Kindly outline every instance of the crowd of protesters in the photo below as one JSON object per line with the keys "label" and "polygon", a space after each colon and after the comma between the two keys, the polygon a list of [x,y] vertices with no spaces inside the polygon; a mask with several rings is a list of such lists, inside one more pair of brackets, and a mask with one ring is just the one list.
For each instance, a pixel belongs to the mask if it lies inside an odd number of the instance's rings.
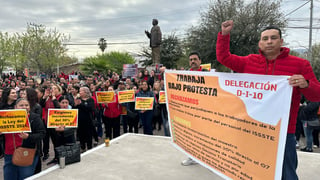
{"label": "crowd of protesters", "polygon": [[[95,71],[90,75],[86,76],[80,72],[73,72],[69,74],[60,73],[59,75],[54,74],[48,75],[42,73],[37,77],[33,76],[33,78],[27,77],[22,74],[2,74],[0,81],[0,100],[1,98],[0,110],[14,109],[17,101],[21,99],[27,100],[29,105],[29,111],[38,116],[42,121],[42,127],[46,130],[44,136],[38,141],[36,141],[38,151],[35,162],[30,168],[35,173],[41,172],[41,162],[49,159],[49,152],[50,138],[54,147],[69,143],[80,142],[82,152],[92,148],[98,144],[104,133],[106,138],[112,139],[120,136],[120,131],[123,127],[123,132],[138,133],[141,127],[144,134],[153,135],[153,131],[159,131],[164,128],[164,136],[170,136],[166,106],[165,104],[159,104],[159,91],[164,90],[163,72],[165,68],[163,66],[156,75],[155,70],[150,71],[146,70],[140,71],[136,77],[124,77],[115,72],[109,72],[105,75]],[[48,112],[49,108],[78,109],[78,128],[66,128],[63,126],[56,128],[47,128]],[[139,111],[135,109],[135,102],[118,103],[117,91],[134,90],[137,97],[154,97],[154,110]],[[115,91],[116,101],[111,103],[97,103],[96,91]],[[1,135],[0,155],[6,159],[8,156],[12,157],[12,153],[7,154],[7,140]],[[58,163],[56,155],[46,163],[48,165]],[[22,174],[18,177],[28,177],[30,173]],[[9,167],[6,160],[3,167]],[[25,141],[20,138],[19,142]],[[8,172],[4,170],[4,175]]]}

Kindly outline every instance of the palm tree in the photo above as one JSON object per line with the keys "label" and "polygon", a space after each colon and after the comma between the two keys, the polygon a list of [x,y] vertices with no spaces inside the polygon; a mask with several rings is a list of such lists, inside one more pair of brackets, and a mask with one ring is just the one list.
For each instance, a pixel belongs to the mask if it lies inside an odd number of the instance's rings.
{"label": "palm tree", "polygon": [[103,54],[104,52],[105,48],[106,50],[107,44],[107,43],[105,39],[104,38],[100,38],[98,44],[98,45],[101,50]]}

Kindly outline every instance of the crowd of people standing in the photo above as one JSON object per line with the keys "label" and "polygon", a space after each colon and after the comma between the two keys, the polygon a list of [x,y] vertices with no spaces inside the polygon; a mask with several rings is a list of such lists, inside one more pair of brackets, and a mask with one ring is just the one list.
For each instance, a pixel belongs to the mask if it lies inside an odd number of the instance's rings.
{"label": "crowd of people standing", "polygon": [[[33,119],[36,119],[38,130],[33,131],[35,127],[32,127],[32,133],[13,133],[18,146],[22,146],[28,142],[33,138],[32,145],[38,149],[33,163],[26,171],[26,168],[13,165],[11,161],[13,151],[12,138],[6,135],[1,135],[0,156],[5,158],[4,171],[4,178],[8,180],[12,173],[16,173],[18,179],[27,177],[41,171],[41,163],[49,159],[50,138],[54,148],[69,143],[80,142],[81,152],[85,151],[92,148],[98,144],[103,137],[111,139],[120,136],[121,124],[124,132],[139,133],[139,129],[142,128],[144,134],[153,135],[153,131],[165,128],[165,136],[170,136],[166,114],[166,108],[165,104],[159,104],[159,91],[164,90],[163,77],[164,68],[161,69],[162,74],[155,75],[155,71],[142,70],[136,77],[123,77],[115,72],[104,75],[94,71],[92,75],[85,76],[81,73],[72,73],[68,75],[62,73],[58,76],[54,74],[49,76],[42,73],[40,77],[32,78],[25,77],[23,74],[13,75],[15,74],[3,75],[0,81],[0,110],[4,110],[15,109],[19,102],[24,102],[23,109],[26,109]],[[51,108],[74,109],[78,109],[78,128],[69,128],[62,126],[55,128],[47,128],[48,112]],[[154,97],[154,110],[135,110],[135,102],[119,103],[117,93],[117,91],[134,90],[136,97]],[[115,91],[115,97],[116,101],[111,103],[97,103],[96,91]],[[58,158],[56,154],[46,163],[49,165],[58,163]]]}

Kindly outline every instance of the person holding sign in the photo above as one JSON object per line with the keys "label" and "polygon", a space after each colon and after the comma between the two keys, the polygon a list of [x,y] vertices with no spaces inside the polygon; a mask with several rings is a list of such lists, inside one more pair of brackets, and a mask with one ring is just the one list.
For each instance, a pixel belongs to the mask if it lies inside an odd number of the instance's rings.
{"label": "person holding sign", "polygon": [[[59,147],[59,146],[68,144],[75,143],[75,138],[74,134],[75,132],[75,128],[65,128],[64,126],[60,126],[56,128],[55,129],[55,142],[53,142],[54,146],[54,148]],[[73,108],[69,105],[70,101],[67,95],[62,95],[59,99],[59,105],[61,109],[69,109]],[[58,163],[58,158],[56,152],[54,158],[47,164],[54,164]]]}
{"label": "person holding sign", "polygon": [[[189,53],[189,61],[190,69],[188,70],[193,71],[207,71],[206,69],[202,69],[201,64],[201,62],[200,53],[196,51],[192,51],[194,52]],[[181,165],[186,166],[193,165],[197,164],[197,162],[193,160],[193,159],[189,157],[189,158],[186,159],[181,162]]]}
{"label": "person holding sign", "polygon": [[[31,128],[31,132],[29,133],[22,132],[18,133],[5,134],[5,148],[4,165],[3,169],[4,175],[4,180],[24,179],[34,174],[35,167],[39,158],[39,152],[41,147],[35,146],[45,137],[45,129],[43,124],[38,114],[30,113],[30,107],[29,102],[25,99],[20,98],[16,102],[15,109],[26,109],[28,115]],[[37,148],[36,154],[32,165],[25,167],[17,166],[12,163],[12,156],[15,149],[14,146],[18,147]]]}
{"label": "person holding sign", "polygon": [[261,35],[258,46],[260,54],[251,54],[247,56],[238,56],[230,53],[230,33],[233,28],[233,20],[229,20],[221,23],[221,31],[218,35],[216,50],[217,59],[220,63],[233,70],[239,73],[261,74],[268,75],[289,75],[288,82],[293,88],[291,107],[284,156],[282,174],[282,179],[294,180],[299,178],[297,177],[296,170],[298,162],[297,159],[295,135],[296,123],[301,95],[302,93],[309,101],[320,101],[320,84],[314,74],[309,61],[301,58],[289,55],[290,48],[282,47],[283,41],[281,31],[278,27],[272,26],[267,27],[261,31]]}
{"label": "person holding sign", "polygon": [[81,87],[79,92],[80,96],[80,98],[75,99],[75,104],[74,108],[78,109],[78,125],[77,134],[79,138],[82,152],[86,151],[86,148],[91,150],[92,146],[92,142],[93,134],[92,129],[94,129],[93,124],[94,100],[91,97],[91,93],[88,87]]}
{"label": "person holding sign", "polygon": [[[8,87],[10,88],[7,88],[3,89],[1,99],[0,106],[0,110],[13,109],[14,109],[15,103],[15,102],[17,99],[17,94],[15,89]],[[0,137],[0,154],[2,157],[4,153],[3,151],[3,147],[4,141],[2,137]]]}
{"label": "person holding sign", "polygon": [[[143,127],[143,130],[144,134],[151,135],[153,135],[152,119],[153,117],[153,110],[140,110],[139,113],[139,115],[141,119]],[[136,97],[154,97],[154,95],[152,91],[150,91],[150,88],[147,82],[148,81],[142,80],[142,89],[137,93]]]}
{"label": "person holding sign", "polygon": [[[104,109],[103,116],[103,123],[105,124],[105,128],[106,138],[112,139],[117,137],[120,136],[120,122],[121,106],[118,101],[118,96],[115,92],[115,102],[101,104]],[[108,89],[108,91],[114,91],[114,90],[113,86],[109,86]]]}
{"label": "person holding sign", "polygon": [[[50,87],[44,87],[45,90],[44,93],[43,97],[41,98],[39,103],[43,109],[43,120],[45,124],[46,125],[47,125],[48,115],[48,109],[51,108],[58,108],[58,101],[56,101],[60,98],[62,91],[62,90],[60,86],[56,84],[52,84],[52,86]],[[50,137],[52,142],[55,142],[55,133],[53,129],[47,128],[46,129],[46,135],[44,139],[43,140],[43,156],[42,160],[44,161],[48,159],[49,157],[49,155]]]}

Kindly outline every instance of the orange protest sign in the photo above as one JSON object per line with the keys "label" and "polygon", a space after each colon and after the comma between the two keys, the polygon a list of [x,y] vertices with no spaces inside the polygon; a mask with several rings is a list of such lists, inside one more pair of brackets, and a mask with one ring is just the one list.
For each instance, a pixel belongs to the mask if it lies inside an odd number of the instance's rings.
{"label": "orange protest sign", "polygon": [[159,94],[159,104],[165,104],[166,102],[166,98],[165,91],[160,91]]}
{"label": "orange protest sign", "polygon": [[97,103],[110,103],[115,102],[116,98],[115,100],[115,92],[113,91],[96,91]]}
{"label": "orange protest sign", "polygon": [[133,90],[126,90],[124,91],[118,91],[118,97],[120,105],[122,103],[130,102],[134,102],[135,100],[135,91]]}
{"label": "orange protest sign", "polygon": [[127,115],[127,108],[125,106],[121,106],[121,115]]}
{"label": "orange protest sign", "polygon": [[[168,98],[168,111],[170,123],[170,127],[173,142],[178,149],[192,157],[201,164],[214,172],[224,178],[239,179],[281,179],[282,165],[291,100],[292,88],[287,81],[288,76],[269,76],[255,75],[199,72],[183,71],[166,71],[165,76],[166,91]],[[267,86],[263,83],[268,82]]]}
{"label": "orange protest sign", "polygon": [[154,98],[155,97],[136,97],[135,108],[137,110],[153,110]]}
{"label": "orange protest sign", "polygon": [[8,133],[27,132],[31,132],[31,129],[26,110],[18,109],[14,109],[16,110],[1,110],[0,113],[0,132],[3,133]]}
{"label": "orange protest sign", "polygon": [[48,118],[47,127],[50,128],[56,128],[60,126],[71,127],[77,127],[78,123],[78,109],[48,109]]}

